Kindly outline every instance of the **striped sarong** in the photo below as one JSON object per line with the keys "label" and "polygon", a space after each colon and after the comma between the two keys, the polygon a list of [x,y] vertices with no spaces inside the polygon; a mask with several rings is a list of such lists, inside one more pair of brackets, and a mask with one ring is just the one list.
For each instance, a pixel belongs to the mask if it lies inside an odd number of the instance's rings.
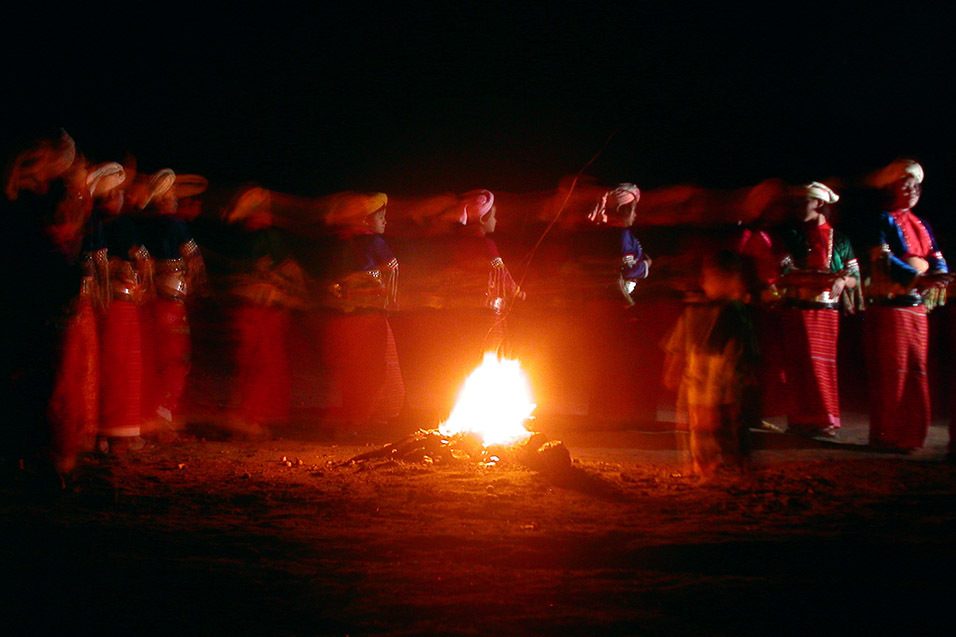
{"label": "striped sarong", "polygon": [[865,325],[867,368],[870,402],[870,444],[884,448],[904,450],[922,447],[927,434],[930,420],[930,404],[927,371],[928,339],[928,323],[925,307],[894,307],[872,306],[867,309]]}
{"label": "striped sarong", "polygon": [[799,431],[809,431],[840,427],[840,417],[837,366],[837,346],[839,326],[839,311],[832,309],[791,309],[782,310],[782,318],[786,381],[789,396],[788,423],[790,427]]}

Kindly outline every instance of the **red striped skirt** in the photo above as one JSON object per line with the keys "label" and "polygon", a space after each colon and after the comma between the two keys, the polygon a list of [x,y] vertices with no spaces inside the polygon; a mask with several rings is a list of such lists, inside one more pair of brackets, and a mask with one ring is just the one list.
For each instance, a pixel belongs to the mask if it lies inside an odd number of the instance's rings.
{"label": "red striped skirt", "polygon": [[91,301],[80,299],[77,311],[70,319],[63,336],[61,357],[55,384],[48,411],[48,416],[52,427],[54,453],[61,458],[69,458],[76,455],[96,434],[98,426],[100,389],[100,354],[95,313]]}
{"label": "red striped skirt", "polygon": [[146,418],[152,418],[159,414],[166,421],[177,412],[190,368],[191,346],[189,324],[185,304],[180,301],[156,299],[147,308],[147,314],[144,318],[144,353],[147,394],[145,412]]}
{"label": "red striped skirt", "polygon": [[786,379],[789,397],[788,424],[797,429],[814,430],[839,427],[841,423],[839,401],[837,367],[837,345],[839,329],[839,311],[830,309],[785,309],[782,314],[783,338],[785,357]]}
{"label": "red striped skirt", "polygon": [[322,341],[328,344],[327,356],[340,386],[344,419],[354,426],[385,422],[396,417],[404,404],[405,390],[395,342],[390,325],[385,315],[372,313],[357,313],[350,315],[330,315],[323,326]]}
{"label": "red striped skirt", "polygon": [[243,417],[260,424],[286,424],[289,418],[291,394],[288,346],[287,342],[290,324],[289,311],[281,307],[244,304],[237,308],[234,321],[238,343],[237,353],[240,399],[240,411]]}
{"label": "red striped skirt", "polygon": [[790,402],[786,380],[786,356],[784,342],[780,335],[784,334],[781,313],[777,309],[758,307],[754,314],[754,321],[760,354],[760,368],[759,372],[760,390],[760,416],[765,417],[786,416],[790,409]]}
{"label": "red striped skirt", "polygon": [[865,323],[867,370],[870,400],[870,442],[875,446],[897,449],[910,449],[923,446],[930,422],[930,403],[927,370],[928,340],[928,323],[925,307],[904,308],[873,306],[867,309]]}
{"label": "red striped skirt", "polygon": [[100,434],[112,437],[131,437],[140,435],[142,419],[142,380],[143,376],[140,315],[140,308],[130,301],[113,300],[103,320],[100,342],[101,383],[100,404]]}

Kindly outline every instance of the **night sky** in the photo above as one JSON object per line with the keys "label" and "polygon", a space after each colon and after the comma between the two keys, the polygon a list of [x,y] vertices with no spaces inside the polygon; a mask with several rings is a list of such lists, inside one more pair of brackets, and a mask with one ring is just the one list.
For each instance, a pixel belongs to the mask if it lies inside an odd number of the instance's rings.
{"label": "night sky", "polygon": [[405,194],[427,194],[480,187],[518,192],[553,188],[562,176],[577,173],[597,153],[587,173],[603,184],[630,179],[645,188],[683,182],[723,188],[751,185],[771,176],[795,182],[834,177],[853,179],[906,153],[926,164],[928,193],[955,195],[956,156],[951,89],[956,51],[952,10],[916,10],[898,3],[872,3],[869,9],[784,8],[770,2],[761,10],[638,5],[624,11],[595,1],[563,9],[552,3],[501,3],[449,3],[443,11],[417,4],[354,4],[347,8],[289,8],[274,2],[253,12],[152,6],[142,15],[91,4],[67,13],[48,9],[7,21],[5,38],[4,149],[23,136],[64,126],[90,158],[101,162],[133,153],[145,171],[167,166],[229,184],[253,180],[271,188],[306,196],[353,188]]}

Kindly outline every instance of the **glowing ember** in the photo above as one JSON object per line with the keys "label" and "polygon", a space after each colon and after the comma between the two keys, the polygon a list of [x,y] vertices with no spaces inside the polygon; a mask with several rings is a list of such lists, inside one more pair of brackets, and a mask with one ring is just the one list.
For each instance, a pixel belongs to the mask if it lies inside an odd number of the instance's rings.
{"label": "glowing ember", "polygon": [[524,426],[524,422],[528,419],[536,406],[533,402],[529,383],[517,360],[499,359],[491,352],[485,354],[483,362],[467,379],[448,420],[438,428],[442,435],[465,433],[472,433],[480,437],[484,445],[511,445],[529,438],[531,434]]}

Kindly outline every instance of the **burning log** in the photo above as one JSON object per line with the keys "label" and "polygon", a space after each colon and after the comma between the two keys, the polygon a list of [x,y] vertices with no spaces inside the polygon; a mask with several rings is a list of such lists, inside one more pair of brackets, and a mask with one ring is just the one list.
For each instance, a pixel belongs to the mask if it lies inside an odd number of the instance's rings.
{"label": "burning log", "polygon": [[484,446],[478,435],[470,432],[451,435],[445,435],[436,429],[419,431],[401,440],[355,456],[343,463],[348,465],[372,462],[378,460],[447,465],[471,463],[493,466],[501,464],[517,464],[544,473],[561,472],[571,467],[571,459],[568,450],[560,441],[549,441],[543,433],[533,433],[524,441],[511,445],[498,445]]}

